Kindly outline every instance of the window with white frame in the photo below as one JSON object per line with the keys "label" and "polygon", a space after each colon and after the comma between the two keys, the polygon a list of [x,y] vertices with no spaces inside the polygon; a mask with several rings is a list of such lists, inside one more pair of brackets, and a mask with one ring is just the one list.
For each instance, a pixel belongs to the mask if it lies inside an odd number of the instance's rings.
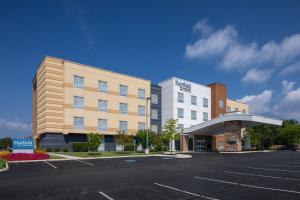
{"label": "window with white frame", "polygon": [[151,112],[151,119],[158,119],[158,110],[156,109],[152,109]]}
{"label": "window with white frame", "polygon": [[178,102],[182,102],[183,104],[184,100],[184,94],[180,92],[178,92],[178,99],[177,97]]}
{"label": "window with white frame", "polygon": [[203,107],[208,107],[208,99],[207,98],[203,98]]}
{"label": "window with white frame", "polygon": [[120,131],[127,131],[128,129],[128,122],[126,121],[119,121],[119,127]]}
{"label": "window with white frame", "polygon": [[197,96],[191,95],[191,104],[193,105],[197,105]]}
{"label": "window with white frame", "polygon": [[122,85],[120,85],[119,88],[119,94],[122,96],[127,96],[128,94],[128,86]]}
{"label": "window with white frame", "polygon": [[76,129],[83,130],[84,128],[84,118],[82,117],[73,117],[73,128]]}
{"label": "window with white frame", "polygon": [[244,108],[243,110],[243,114],[246,114],[246,110]]}
{"label": "window with white frame", "polygon": [[151,125],[151,131],[156,132],[157,134],[158,130],[158,125]]}
{"label": "window with white frame", "polygon": [[107,119],[98,119],[98,130],[101,131],[107,131]]}
{"label": "window with white frame", "polygon": [[219,104],[219,108],[224,108],[224,102],[221,98],[218,103]]}
{"label": "window with white frame", "polygon": [[203,121],[208,121],[208,113],[207,112],[203,112]]}
{"label": "window with white frame", "polygon": [[138,130],[145,130],[145,123],[143,122],[138,122]]}
{"label": "window with white frame", "polygon": [[237,108],[235,108],[235,112],[238,112],[240,110]]}
{"label": "window with white frame", "polygon": [[183,128],[184,130],[184,124],[179,124],[178,123],[177,128],[182,130]]}
{"label": "window with white frame", "polygon": [[193,120],[197,120],[197,111],[193,110],[191,110],[191,119]]}
{"label": "window with white frame", "polygon": [[108,104],[106,100],[98,100],[98,110],[102,112],[107,112],[108,106]]}
{"label": "window with white frame", "polygon": [[138,98],[143,99],[145,99],[145,89],[138,89]]}
{"label": "window with white frame", "polygon": [[158,104],[158,95],[156,94],[151,94],[151,103],[154,104]]}
{"label": "window with white frame", "polygon": [[138,109],[138,114],[141,116],[145,116],[145,106],[140,106],[139,104]]}
{"label": "window with white frame", "polygon": [[77,96],[73,96],[73,108],[79,109],[83,109],[84,105],[84,97]]}
{"label": "window with white frame", "polygon": [[83,88],[84,86],[84,77],[74,75],[73,78],[73,87],[76,88]]}
{"label": "window with white frame", "polygon": [[98,90],[99,92],[103,92],[106,93],[107,91],[107,82],[105,81],[98,81]]}
{"label": "window with white frame", "polygon": [[226,112],[231,112],[231,107],[230,106],[226,106]]}
{"label": "window with white frame", "polygon": [[126,103],[120,103],[119,106],[119,110],[121,114],[128,114],[128,104]]}
{"label": "window with white frame", "polygon": [[184,109],[180,108],[177,109],[178,118],[184,118]]}

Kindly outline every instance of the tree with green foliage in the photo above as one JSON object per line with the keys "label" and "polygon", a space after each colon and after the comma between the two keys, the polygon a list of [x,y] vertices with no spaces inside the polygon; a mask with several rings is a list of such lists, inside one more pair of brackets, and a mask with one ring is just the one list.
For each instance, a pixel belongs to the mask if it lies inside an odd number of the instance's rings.
{"label": "tree with green foliage", "polygon": [[8,137],[4,137],[6,138],[1,138],[0,141],[0,149],[5,149],[13,147],[12,146],[12,138]]}
{"label": "tree with green foliage", "polygon": [[180,137],[180,132],[178,132],[176,126],[177,128],[177,121],[179,120],[172,119],[168,119],[163,128],[163,132],[162,136],[164,140],[169,142],[169,149],[171,153],[173,152],[175,147],[173,145],[173,140],[179,139]]}
{"label": "tree with green foliage", "polygon": [[154,139],[156,134],[152,131],[150,130],[146,130],[146,129],[144,130],[139,130],[136,134],[136,136],[144,149],[145,149],[147,145],[146,146],[147,138],[147,131],[148,133],[148,144],[149,146],[154,144]]}
{"label": "tree with green foliage", "polygon": [[282,127],[280,133],[280,137],[283,145],[284,144],[299,144],[300,142],[300,125],[296,124],[289,123],[287,124],[286,124]]}
{"label": "tree with green foliage", "polygon": [[94,133],[93,132],[87,135],[87,140],[89,148],[89,150],[94,152],[97,151],[103,139],[103,135],[102,134]]}
{"label": "tree with green foliage", "polygon": [[115,143],[122,146],[122,151],[124,151],[126,145],[134,144],[133,143],[133,136],[130,135],[126,132],[128,131],[122,130],[124,131],[120,130],[119,130],[117,135],[115,137]]}

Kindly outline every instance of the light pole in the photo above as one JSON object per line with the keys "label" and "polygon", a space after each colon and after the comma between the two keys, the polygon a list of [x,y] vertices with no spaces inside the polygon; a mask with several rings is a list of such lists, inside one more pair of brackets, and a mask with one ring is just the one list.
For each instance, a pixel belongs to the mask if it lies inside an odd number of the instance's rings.
{"label": "light pole", "polygon": [[149,154],[148,139],[148,101],[152,100],[150,99],[152,98],[148,97],[146,99],[146,123],[145,127],[146,131],[146,146],[145,153],[146,155]]}

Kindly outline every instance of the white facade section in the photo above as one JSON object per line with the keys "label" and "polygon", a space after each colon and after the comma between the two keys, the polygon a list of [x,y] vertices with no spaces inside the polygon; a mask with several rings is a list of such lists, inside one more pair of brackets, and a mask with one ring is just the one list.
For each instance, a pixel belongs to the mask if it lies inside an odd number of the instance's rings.
{"label": "white facade section", "polygon": [[[182,126],[183,124],[183,128],[188,128],[203,122],[203,113],[208,113],[208,120],[212,119],[211,118],[211,91],[210,87],[181,79],[173,77],[159,83],[162,89],[162,127],[168,119],[178,119],[178,124]],[[182,111],[179,109],[183,109],[184,115],[183,113],[183,118],[178,118],[178,108],[181,115]],[[204,108],[203,101],[205,97],[208,101],[208,106]],[[196,119],[192,119],[192,111],[196,111]],[[196,105],[193,105],[192,96],[196,96]],[[182,93],[179,95],[180,99],[178,101],[178,93]],[[182,100],[182,94],[183,94],[183,103]]]}

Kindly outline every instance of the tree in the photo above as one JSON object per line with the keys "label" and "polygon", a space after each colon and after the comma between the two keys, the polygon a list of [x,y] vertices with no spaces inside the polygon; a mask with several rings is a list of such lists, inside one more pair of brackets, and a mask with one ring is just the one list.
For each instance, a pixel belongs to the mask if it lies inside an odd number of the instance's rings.
{"label": "tree", "polygon": [[136,138],[137,137],[141,144],[144,149],[148,146],[146,144],[147,140],[147,131],[148,133],[148,144],[149,146],[154,144],[154,139],[156,134],[152,131],[150,130],[146,130],[147,129],[143,130],[139,130],[136,134]]}
{"label": "tree", "polygon": [[283,144],[295,144],[300,143],[300,125],[296,124],[295,124],[289,123],[291,124],[286,124],[281,130],[281,135],[280,133],[281,139]]}
{"label": "tree", "polygon": [[171,153],[174,151],[173,142],[173,140],[179,139],[180,137],[180,132],[178,132],[176,128],[177,126],[177,122],[178,120],[173,119],[169,119],[165,124],[163,129],[163,133],[162,135],[163,139],[169,142],[169,149]]}
{"label": "tree", "polygon": [[128,135],[126,130],[119,130],[117,135],[115,136],[115,140],[116,144],[121,145],[122,147],[122,151],[124,151],[125,145],[129,145],[129,144],[133,143],[133,137],[129,135]]}
{"label": "tree", "polygon": [[90,133],[89,135],[88,133],[87,140],[90,152],[91,151],[97,151],[102,141],[103,137],[104,136],[97,133]]}
{"label": "tree", "polygon": [[6,138],[1,138],[0,141],[0,149],[5,149],[13,147],[12,146],[12,138],[8,137],[4,137]]}

